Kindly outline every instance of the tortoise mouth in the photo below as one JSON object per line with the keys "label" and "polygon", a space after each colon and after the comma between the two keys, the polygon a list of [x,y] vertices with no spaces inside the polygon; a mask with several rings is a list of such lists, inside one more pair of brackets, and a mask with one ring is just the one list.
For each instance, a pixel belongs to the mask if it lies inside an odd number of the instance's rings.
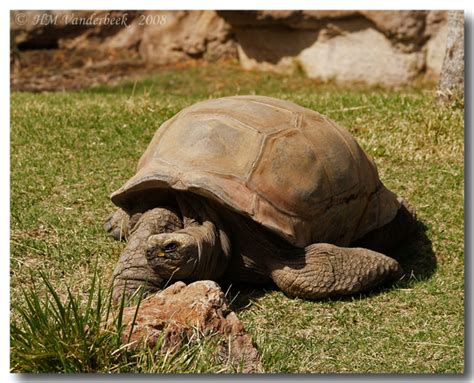
{"label": "tortoise mouth", "polygon": [[131,275],[129,276],[123,275],[115,278],[113,284],[112,297],[113,303],[120,303],[121,299],[125,299],[126,302],[130,301],[136,296],[143,294],[143,298],[153,293],[163,290],[166,286],[166,281],[160,280],[153,278],[139,277]]}

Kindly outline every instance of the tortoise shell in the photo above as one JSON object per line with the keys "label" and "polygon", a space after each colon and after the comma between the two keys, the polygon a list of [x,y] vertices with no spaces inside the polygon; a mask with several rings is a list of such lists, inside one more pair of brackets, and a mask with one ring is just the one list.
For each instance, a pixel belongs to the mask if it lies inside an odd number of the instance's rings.
{"label": "tortoise shell", "polygon": [[234,96],[200,102],[184,109],[160,126],[139,162],[136,174],[111,196],[112,202],[130,212],[142,196],[159,196],[174,190],[191,192],[219,202],[223,208],[228,208],[250,217],[296,246],[301,247],[314,243],[323,242],[346,246],[370,231],[386,224],[394,218],[400,205],[395,194],[384,187],[379,178],[375,164],[364,152],[349,132],[321,114],[290,102],[262,96]]}

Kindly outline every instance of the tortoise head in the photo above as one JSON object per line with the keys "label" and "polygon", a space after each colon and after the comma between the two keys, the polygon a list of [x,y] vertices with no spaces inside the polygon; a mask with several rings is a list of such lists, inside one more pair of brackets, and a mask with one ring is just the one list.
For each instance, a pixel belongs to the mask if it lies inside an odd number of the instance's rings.
{"label": "tortoise head", "polygon": [[192,235],[177,231],[179,232],[165,233],[150,236],[147,241],[147,247],[146,256],[148,263],[152,268],[161,278],[168,279],[187,279],[192,275],[199,258],[199,248],[198,243]]}

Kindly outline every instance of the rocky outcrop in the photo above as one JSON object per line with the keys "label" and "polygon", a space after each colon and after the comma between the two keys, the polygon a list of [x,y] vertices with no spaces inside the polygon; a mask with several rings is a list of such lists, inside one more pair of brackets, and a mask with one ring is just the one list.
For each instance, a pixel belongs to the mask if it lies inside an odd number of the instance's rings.
{"label": "rocky outcrop", "polygon": [[174,63],[182,60],[203,58],[207,60],[214,60],[226,57],[234,57],[236,53],[236,46],[229,25],[213,11],[178,11],[156,12],[151,11],[147,13],[150,17],[160,16],[165,20],[162,25],[158,23],[149,23],[143,30],[139,51],[144,59],[155,64],[165,64]]}
{"label": "rocky outcrop", "polygon": [[[219,286],[214,281],[199,281],[187,285],[182,282],[178,282],[160,292],[148,297],[141,302],[138,313],[136,307],[128,307],[124,309],[123,320],[124,325],[123,334],[123,342],[131,342],[131,347],[139,347],[145,343],[153,349],[156,345],[158,339],[162,338],[161,351],[173,352],[185,342],[194,342],[196,332],[209,336],[219,336],[221,340],[218,354],[221,359],[233,362],[243,366],[243,372],[261,372],[260,357],[252,342],[251,338],[245,331],[242,324],[235,314],[230,310],[223,293]],[[134,323],[130,338],[129,337],[132,323]]]}
{"label": "rocky outcrop", "polygon": [[11,11],[11,28],[15,43],[21,49],[54,49],[59,48],[81,50],[111,50],[115,49],[138,50],[144,60],[156,64],[169,64],[188,59],[204,58],[209,60],[232,56],[236,57],[236,48],[229,25],[213,11],[56,11]]}
{"label": "rocky outcrop", "polygon": [[[21,49],[51,48],[73,50],[93,50],[103,52],[119,52],[118,56],[123,57],[125,51],[129,57],[136,57],[146,65],[152,66],[181,63],[190,60],[217,60],[223,58],[238,58],[244,69],[292,73],[300,69],[309,77],[324,81],[357,82],[394,86],[407,84],[421,77],[438,80],[444,58],[447,34],[447,11],[357,11],[353,10],[323,11],[310,10],[248,11],[204,11],[28,11],[12,11],[11,18],[13,45]],[[96,23],[90,21],[114,18],[119,21],[112,25],[103,21]]]}
{"label": "rocky outcrop", "polygon": [[339,82],[362,82],[371,84],[398,85],[407,84],[421,75],[427,74],[435,78],[439,75],[444,48],[446,12],[438,11],[222,11],[218,13],[232,26],[235,32],[238,48],[239,61],[245,69],[258,69],[289,73],[301,68],[310,77],[325,81],[332,80]]}
{"label": "rocky outcrop", "polygon": [[346,35],[335,36],[329,39],[319,40],[309,48],[302,51],[299,56],[299,61],[309,77],[318,78],[325,81],[333,79],[339,82],[360,82],[372,84],[398,85],[408,83],[418,75],[423,65],[422,55],[414,52],[404,53],[399,51],[380,33],[373,29],[365,29]]}
{"label": "rocky outcrop", "polygon": [[133,23],[135,18],[139,14],[135,11],[65,11],[61,10],[43,11],[11,11],[10,18],[10,30],[15,44],[20,49],[36,49],[83,48],[87,49],[103,47],[103,44],[107,45],[107,41],[112,38]]}
{"label": "rocky outcrop", "polygon": [[133,79],[155,71],[159,65],[176,64],[182,65],[196,59],[207,60],[216,60],[228,57],[236,57],[236,44],[228,24],[214,12],[208,11],[11,11],[11,90],[46,91],[84,88],[104,83],[115,84],[124,79]]}

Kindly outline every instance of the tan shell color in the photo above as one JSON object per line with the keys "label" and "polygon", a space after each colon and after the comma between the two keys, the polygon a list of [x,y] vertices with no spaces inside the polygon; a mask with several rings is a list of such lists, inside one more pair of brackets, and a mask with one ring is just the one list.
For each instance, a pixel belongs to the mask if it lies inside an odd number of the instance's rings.
{"label": "tan shell color", "polygon": [[137,172],[126,184],[110,196],[113,202],[127,211],[144,189],[161,188],[189,191],[219,201],[238,212],[245,214],[278,234],[294,245],[301,247],[314,243],[325,242],[345,246],[372,230],[386,224],[394,218],[400,205],[395,195],[381,184],[375,165],[363,151],[348,131],[318,113],[289,102],[263,96],[235,96],[201,102],[184,109],[160,127],[139,162]]}

